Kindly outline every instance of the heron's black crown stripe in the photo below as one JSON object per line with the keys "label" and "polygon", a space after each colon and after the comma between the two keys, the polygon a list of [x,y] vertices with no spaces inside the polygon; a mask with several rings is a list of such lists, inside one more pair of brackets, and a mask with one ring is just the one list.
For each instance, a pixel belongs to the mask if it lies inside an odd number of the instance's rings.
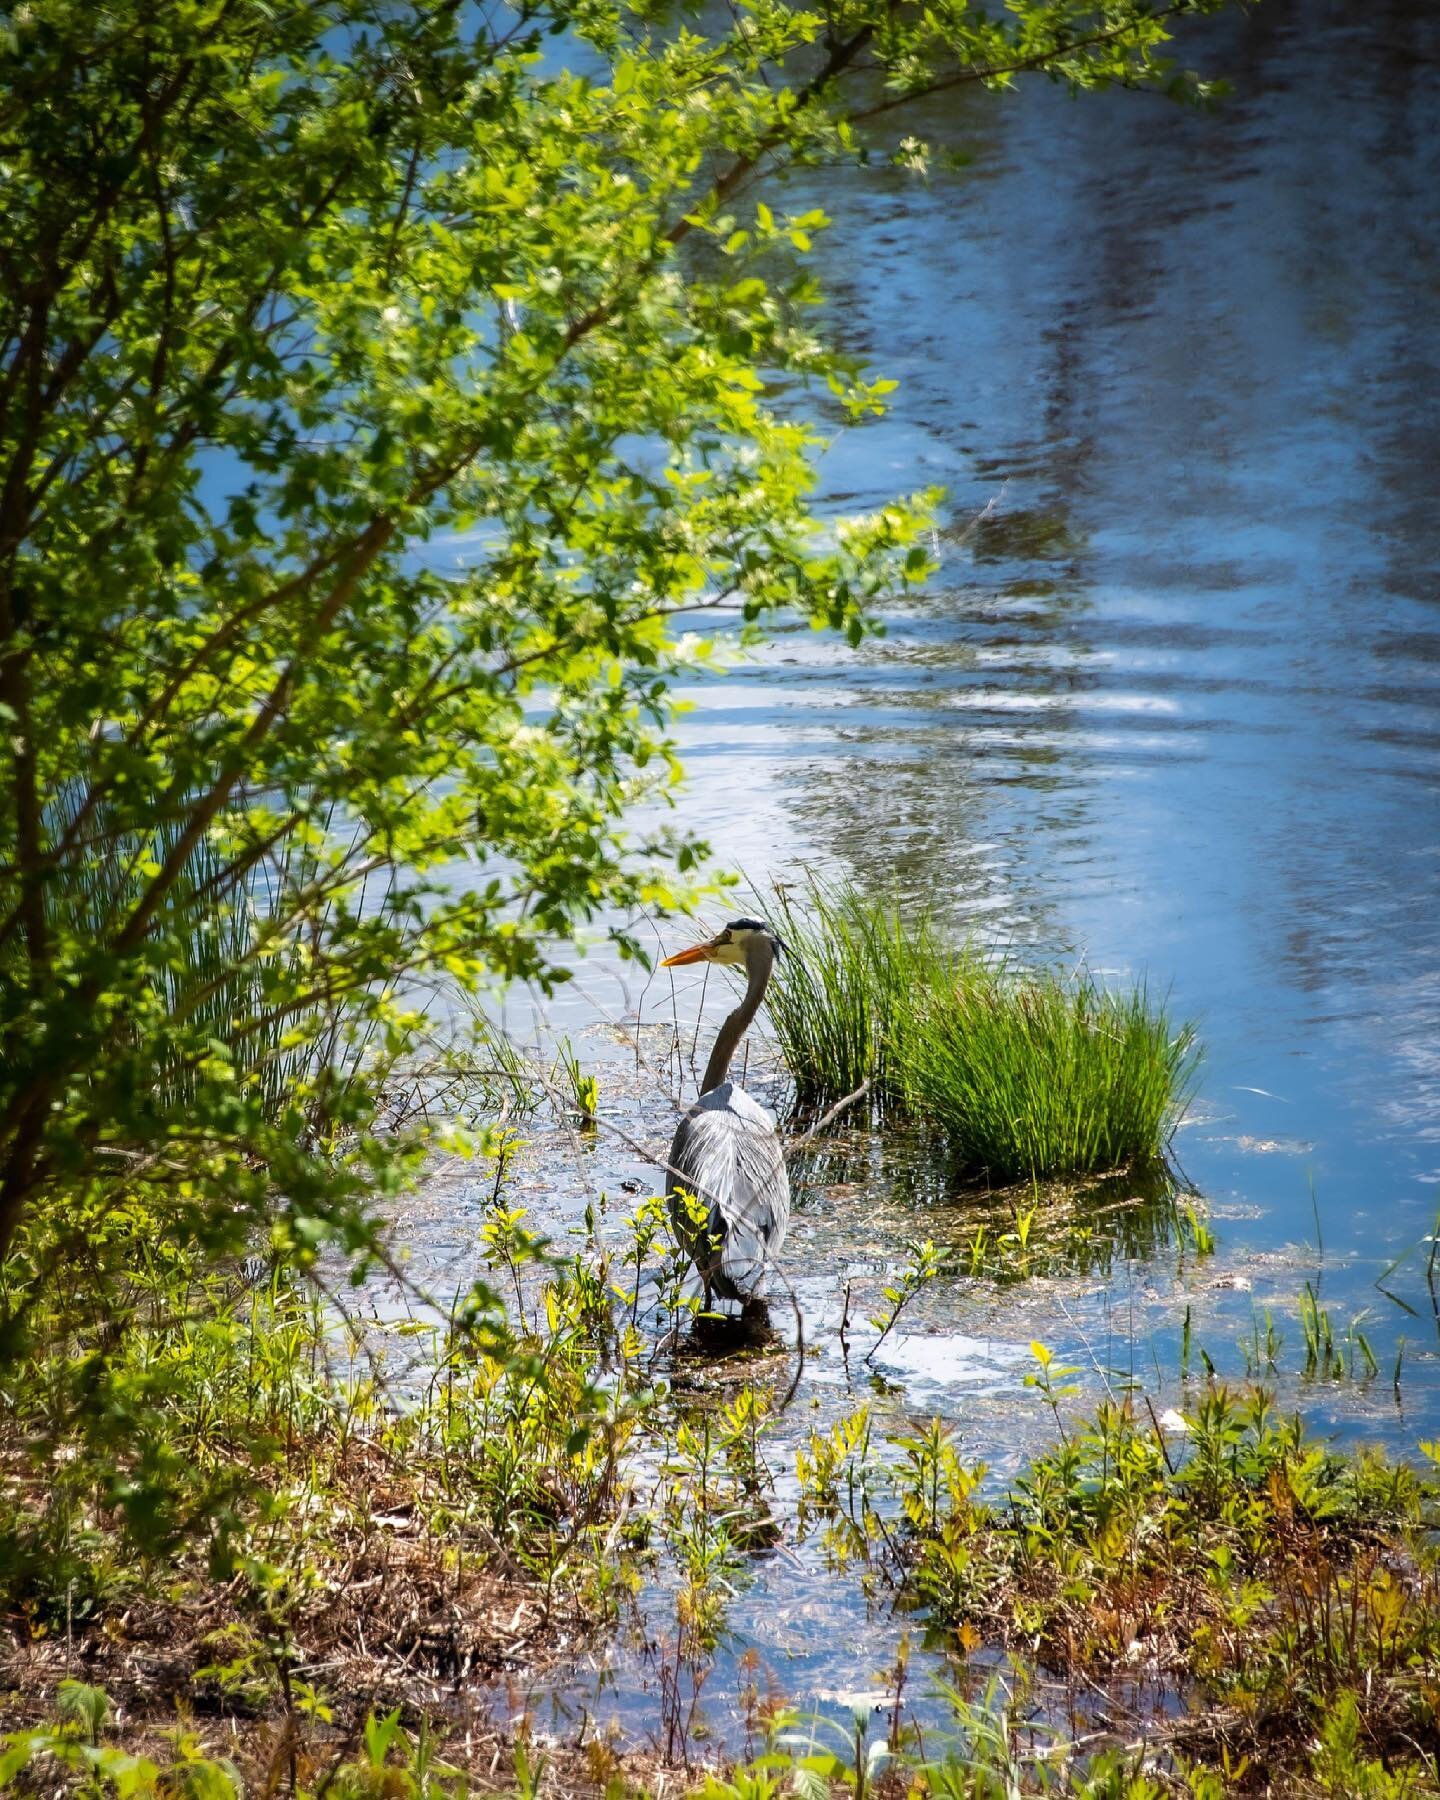
{"label": "heron's black crown stripe", "polygon": [[768,927],[761,921],[750,918],[742,918],[731,922],[725,929],[730,930],[752,930],[769,931]]}

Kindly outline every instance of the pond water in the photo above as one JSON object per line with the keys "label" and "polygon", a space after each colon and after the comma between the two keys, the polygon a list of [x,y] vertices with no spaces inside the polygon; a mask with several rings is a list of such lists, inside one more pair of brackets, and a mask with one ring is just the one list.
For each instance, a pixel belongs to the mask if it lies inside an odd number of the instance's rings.
{"label": "pond water", "polygon": [[[1207,1051],[1199,1098],[1176,1143],[1181,1164],[1210,1207],[1219,1252],[1198,1262],[1122,1204],[1079,1252],[1064,1246],[1036,1279],[927,1295],[869,1368],[846,1367],[834,1343],[847,1282],[865,1299],[916,1234],[960,1242],[984,1203],[954,1193],[908,1149],[842,1133],[801,1160],[788,1262],[815,1351],[772,1454],[783,1478],[797,1437],[867,1393],[890,1426],[939,1410],[963,1428],[967,1452],[1005,1473],[1046,1436],[1043,1408],[1022,1383],[1028,1339],[1041,1336],[1090,1381],[1137,1367],[1160,1404],[1179,1404],[1178,1340],[1186,1307],[1220,1367],[1241,1368],[1235,1341],[1268,1306],[1284,1334],[1287,1392],[1323,1426],[1404,1446],[1440,1425],[1440,1342],[1426,1268],[1440,1191],[1440,18],[1424,0],[1274,0],[1186,35],[1184,61],[1230,77],[1235,95],[1212,117],[1126,93],[1072,100],[1046,84],[919,109],[903,128],[963,145],[963,175],[831,174],[793,185],[784,205],[823,203],[837,224],[816,249],[835,331],[901,385],[885,421],[839,436],[823,462],[827,498],[850,511],[935,481],[949,489],[936,580],[887,614],[887,635],[855,650],[798,626],[724,681],[697,686],[679,736],[690,776],[686,812],[725,863],[759,880],[808,865],[930,900],[984,939],[1150,983],[1199,1024]],[[734,1745],[748,1647],[761,1685],[822,1708],[874,1689],[900,1628],[806,1547],[786,1547],[749,1573],[695,1718]],[[644,1603],[640,1632],[507,1702],[565,1729],[585,1714],[643,1737],[657,1728],[668,1598],[663,1581]],[[667,1136],[669,1114],[599,1021],[636,1015],[663,1034],[673,1003],[663,976],[644,992],[596,958],[555,1015],[591,1058],[610,1058],[601,1091],[614,1122],[647,1141]],[[1371,1383],[1298,1383],[1297,1296],[1308,1279],[1343,1326],[1359,1313],[1382,1373]],[[562,1191],[535,1170],[521,1184],[537,1214],[562,1230],[594,1191],[650,1176],[610,1137]],[[438,1206],[431,1249],[462,1257],[469,1229],[464,1201]],[[679,989],[682,1024],[700,1002],[699,982]],[[712,981],[702,1031],[724,1010]]]}

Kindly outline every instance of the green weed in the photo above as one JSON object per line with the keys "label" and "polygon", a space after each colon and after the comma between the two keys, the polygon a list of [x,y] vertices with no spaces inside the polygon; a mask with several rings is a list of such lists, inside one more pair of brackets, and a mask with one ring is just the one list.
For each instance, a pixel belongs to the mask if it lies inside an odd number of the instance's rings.
{"label": "green weed", "polygon": [[1252,1308],[1252,1330],[1250,1336],[1239,1340],[1238,1347],[1244,1360],[1247,1377],[1258,1379],[1274,1373],[1283,1339],[1276,1329],[1271,1311],[1266,1307],[1261,1315]]}
{"label": "green weed", "polygon": [[868,900],[850,885],[827,886],[813,881],[798,896],[782,886],[774,889],[772,912],[789,952],[778,963],[768,997],[768,1016],[795,1084],[798,1106],[832,1105],[868,1082],[872,1105],[882,1114],[904,1105],[904,1081],[897,1053],[898,1026],[909,1017],[918,995],[958,965],[926,912],[903,916],[895,906]]}
{"label": "green weed", "polygon": [[998,1180],[1096,1171],[1160,1160],[1191,1082],[1194,1038],[1189,1026],[1173,1029],[1163,1013],[1152,1007],[1143,988],[1112,995],[1084,974],[1067,977],[970,963],[949,985],[927,987],[908,1016],[896,1022],[897,1053],[907,1108],[943,1126],[961,1171]]}
{"label": "green weed", "polygon": [[1378,1362],[1369,1341],[1359,1328],[1364,1313],[1352,1320],[1342,1333],[1336,1331],[1327,1308],[1321,1307],[1315,1287],[1307,1281],[1300,1297],[1300,1319],[1305,1350],[1305,1375],[1310,1378],[1337,1380],[1358,1377],[1367,1380],[1378,1374]]}
{"label": "green weed", "polygon": [[568,1095],[570,1106],[585,1129],[594,1129],[597,1122],[599,1095],[598,1076],[583,1070],[578,1056],[568,1038],[562,1038],[558,1047],[557,1067],[564,1080],[564,1090]]}
{"label": "green weed", "polygon": [[1142,987],[1109,992],[1086,974],[1024,969],[945,945],[930,915],[904,916],[889,902],[869,900],[852,887],[812,885],[799,897],[777,889],[775,911],[793,954],[782,961],[770,993],[771,1022],[802,1106],[834,1103],[866,1082],[880,1111],[902,1111],[943,1128],[958,1173],[1001,1181],[1158,1163],[1193,1081],[1197,1055],[1192,1027],[1173,1025]]}
{"label": "green weed", "polygon": [[1186,1202],[1179,1214],[1182,1243],[1187,1243],[1197,1258],[1203,1258],[1214,1254],[1216,1247],[1215,1235],[1208,1225],[1201,1219],[1193,1202]]}
{"label": "green weed", "polygon": [[[879,1456],[865,1415],[811,1444],[796,1463],[807,1501],[802,1521],[848,1564],[860,1558],[926,1612],[932,1633],[944,1626],[968,1654],[986,1645],[1091,1685],[1135,1669],[1190,1692],[1189,1772],[1142,1789],[1113,1785],[1123,1761],[1072,1767],[1057,1792],[1227,1794],[1250,1763],[1257,1791],[1344,1794],[1430,1793],[1439,1741],[1433,1698],[1440,1675],[1440,1551],[1435,1540],[1440,1490],[1432,1478],[1369,1453],[1348,1456],[1308,1440],[1298,1419],[1279,1416],[1267,1389],[1238,1394],[1211,1382],[1168,1442],[1153,1414],[1110,1400],[1080,1418],[1061,1419],[1068,1375],[1038,1343],[1033,1384],[1055,1411],[1060,1440],[998,1496],[986,1487],[984,1466],[963,1461],[955,1435],[940,1423],[892,1436]],[[1038,1792],[1043,1772],[1032,1766],[1023,1785],[995,1792]]]}
{"label": "green weed", "polygon": [[945,1255],[929,1240],[916,1240],[907,1246],[908,1260],[882,1291],[883,1307],[869,1318],[869,1322],[879,1335],[865,1357],[867,1362],[873,1361],[875,1354],[898,1322],[903,1312],[918,1295],[941,1274],[945,1266]]}

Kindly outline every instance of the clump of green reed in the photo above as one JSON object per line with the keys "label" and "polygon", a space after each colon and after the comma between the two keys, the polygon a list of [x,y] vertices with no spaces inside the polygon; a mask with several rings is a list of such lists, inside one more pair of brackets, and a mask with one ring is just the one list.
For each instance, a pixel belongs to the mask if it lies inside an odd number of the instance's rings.
{"label": "clump of green reed", "polygon": [[908,1110],[943,1126],[961,1170],[998,1179],[1088,1172],[1159,1160],[1190,1086],[1194,1064],[1194,1033],[1188,1026],[1174,1027],[1141,987],[1114,994],[1088,976],[966,965],[955,981],[925,991],[896,1034],[895,1051]]}
{"label": "clump of green reed", "polygon": [[899,1028],[924,992],[959,973],[960,957],[946,948],[927,913],[905,916],[890,903],[869,900],[849,885],[825,886],[815,882],[798,899],[786,888],[776,888],[771,914],[790,953],[779,960],[768,998],[769,1019],[795,1084],[798,1106],[823,1105],[842,1099],[868,1081],[870,1100],[881,1111],[903,1102],[903,1083],[895,1052]]}
{"label": "clump of green reed", "polygon": [[1193,1080],[1197,1051],[1192,1027],[1174,1024],[1141,986],[1112,993],[1087,974],[1023,968],[945,943],[928,912],[906,916],[890,901],[869,899],[850,886],[814,884],[798,899],[779,889],[772,911],[793,954],[782,960],[770,992],[770,1019],[802,1107],[834,1103],[868,1081],[876,1106],[941,1126],[961,1172],[999,1181],[1088,1172],[1159,1160]]}

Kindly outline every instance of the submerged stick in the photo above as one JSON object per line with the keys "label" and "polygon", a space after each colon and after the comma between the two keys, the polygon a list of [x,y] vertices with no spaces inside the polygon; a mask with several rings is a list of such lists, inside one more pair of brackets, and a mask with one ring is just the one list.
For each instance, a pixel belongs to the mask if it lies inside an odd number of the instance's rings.
{"label": "submerged stick", "polygon": [[849,1106],[869,1092],[872,1085],[871,1079],[867,1077],[854,1091],[837,1102],[817,1121],[807,1131],[784,1146],[784,1152],[787,1156],[806,1145]]}
{"label": "submerged stick", "polygon": [[1162,1427],[1148,1393],[1143,1396],[1153,1425],[1155,1437],[1168,1471],[1173,1478],[1176,1472],[1167,1447]]}

